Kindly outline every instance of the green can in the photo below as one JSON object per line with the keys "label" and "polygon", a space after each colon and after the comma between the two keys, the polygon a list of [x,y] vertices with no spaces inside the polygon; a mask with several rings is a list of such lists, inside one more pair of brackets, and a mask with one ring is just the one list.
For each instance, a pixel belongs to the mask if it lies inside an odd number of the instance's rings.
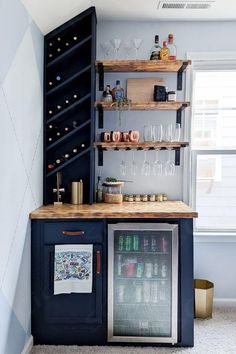
{"label": "green can", "polygon": [[139,236],[138,235],[134,235],[133,238],[133,251],[138,251],[139,249]]}
{"label": "green can", "polygon": [[128,235],[127,234],[125,241],[125,251],[131,251],[132,249],[132,236]]}
{"label": "green can", "polygon": [[142,263],[137,263],[136,272],[136,277],[139,278],[143,277],[144,271],[144,264]]}
{"label": "green can", "polygon": [[124,236],[123,235],[119,235],[118,244],[118,251],[123,251],[124,249]]}

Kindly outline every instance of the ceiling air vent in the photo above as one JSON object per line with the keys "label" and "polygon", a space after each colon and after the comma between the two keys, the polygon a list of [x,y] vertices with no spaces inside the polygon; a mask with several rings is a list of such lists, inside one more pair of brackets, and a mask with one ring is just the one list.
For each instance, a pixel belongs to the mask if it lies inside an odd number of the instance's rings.
{"label": "ceiling air vent", "polygon": [[214,0],[210,1],[171,1],[165,0],[167,1],[159,1],[158,5],[158,9],[163,10],[169,9],[171,10],[175,9],[188,10],[196,10],[207,9],[211,8],[211,7],[215,1]]}

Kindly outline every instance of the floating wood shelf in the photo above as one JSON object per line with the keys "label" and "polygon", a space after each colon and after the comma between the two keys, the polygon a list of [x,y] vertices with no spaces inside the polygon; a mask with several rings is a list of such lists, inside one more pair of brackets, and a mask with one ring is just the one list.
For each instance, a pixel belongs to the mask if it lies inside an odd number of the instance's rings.
{"label": "floating wood shelf", "polygon": [[97,61],[96,64],[97,70],[99,74],[99,90],[102,91],[104,90],[104,72],[172,72],[177,73],[177,89],[182,91],[182,75],[184,70],[191,64],[191,60],[174,60],[176,61],[168,60],[159,60],[155,61],[149,60],[105,60],[103,61]]}
{"label": "floating wood shelf", "polygon": [[98,142],[94,143],[94,147],[98,149],[98,164],[99,166],[103,166],[103,152],[106,150],[121,150],[119,149],[129,150],[133,149],[140,150],[146,150],[144,149],[151,150],[159,149],[163,150],[167,149],[171,149],[175,150],[175,165],[178,166],[180,165],[180,148],[185,147],[189,145],[189,143],[184,141],[180,141],[182,142],[142,142],[138,143],[122,142]]}
{"label": "floating wood shelf", "polygon": [[137,143],[125,142],[95,142],[94,147],[105,149],[156,149],[161,148],[166,149],[173,148],[171,149],[177,148],[184,147],[189,145],[189,142],[182,141],[180,142],[141,142]]}
{"label": "floating wood shelf", "polygon": [[[190,102],[144,102],[142,103],[131,103],[130,106],[126,106],[122,107],[122,110],[177,110],[182,108],[183,109],[190,106]],[[104,102],[100,101],[102,102],[96,102],[96,106],[100,108],[101,107],[105,110],[116,110],[117,108],[115,103],[110,103]]]}
{"label": "floating wood shelf", "polygon": [[[146,111],[157,110],[167,110],[176,111],[176,123],[180,123],[181,125],[182,117],[182,110],[190,106],[190,102],[151,102],[135,103],[135,102],[123,107],[122,110],[130,110],[135,111],[142,110]],[[116,105],[115,103],[111,103],[100,101],[95,103],[98,110],[98,119],[99,117],[98,126],[101,130],[103,128],[104,114],[104,110],[107,111],[112,111],[117,109]]]}
{"label": "floating wood shelf", "polygon": [[98,72],[99,70],[99,65],[102,65],[104,72],[177,72],[181,69],[183,65],[186,67],[191,64],[191,60],[174,60],[176,61],[168,60],[156,60],[158,61],[150,60],[106,60],[102,61],[97,61],[96,63]]}

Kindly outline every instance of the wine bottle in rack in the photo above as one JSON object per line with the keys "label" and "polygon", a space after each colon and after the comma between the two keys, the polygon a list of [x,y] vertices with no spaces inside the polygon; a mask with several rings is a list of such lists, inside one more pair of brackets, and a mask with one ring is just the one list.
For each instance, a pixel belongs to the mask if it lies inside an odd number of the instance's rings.
{"label": "wine bottle in rack", "polygon": [[66,98],[65,101],[66,106],[68,106],[70,104],[70,100]]}
{"label": "wine bottle in rack", "polygon": [[53,169],[55,167],[55,163],[49,163],[47,166],[49,170]]}
{"label": "wine bottle in rack", "polygon": [[75,102],[78,98],[78,94],[76,93],[74,94],[73,95],[73,99]]}
{"label": "wine bottle in rack", "polygon": [[73,41],[76,42],[78,41],[78,36],[76,35],[73,36]]}
{"label": "wine bottle in rack", "polygon": [[53,114],[53,110],[49,109],[48,112],[49,115],[52,115]]}
{"label": "wine bottle in rack", "polygon": [[52,138],[54,137],[49,137],[48,140],[49,143],[52,143],[54,139]]}
{"label": "wine bottle in rack", "polygon": [[57,42],[61,42],[61,37],[59,35],[57,38]]}
{"label": "wine bottle in rack", "polygon": [[51,51],[48,55],[48,56],[51,60],[53,57],[53,53]]}
{"label": "wine bottle in rack", "polygon": [[56,107],[56,108],[58,112],[62,110],[62,107],[59,103]]}
{"label": "wine bottle in rack", "polygon": [[79,125],[77,121],[73,121],[72,124],[73,128],[77,128]]}
{"label": "wine bottle in rack", "polygon": [[58,74],[57,74],[55,78],[57,83],[58,83],[58,84],[62,82],[62,76]]}

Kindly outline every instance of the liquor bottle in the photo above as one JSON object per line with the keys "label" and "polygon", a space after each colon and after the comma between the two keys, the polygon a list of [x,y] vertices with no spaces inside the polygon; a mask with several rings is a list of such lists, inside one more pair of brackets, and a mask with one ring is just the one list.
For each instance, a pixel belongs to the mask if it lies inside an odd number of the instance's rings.
{"label": "liquor bottle", "polygon": [[102,101],[103,100],[105,102],[112,102],[113,100],[112,95],[112,91],[110,89],[110,85],[106,85],[106,89],[103,93]]}
{"label": "liquor bottle", "polygon": [[177,49],[174,43],[174,41],[173,34],[169,34],[168,39],[169,56],[169,60],[176,60],[177,54]]}
{"label": "liquor bottle", "polygon": [[161,48],[159,44],[159,36],[157,35],[155,35],[155,43],[151,50],[150,60],[160,60],[160,54]]}
{"label": "liquor bottle", "polygon": [[103,196],[102,187],[101,178],[99,175],[97,179],[96,194],[96,202],[101,203],[103,200]]}
{"label": "liquor bottle", "polygon": [[122,100],[124,97],[124,90],[125,89],[121,88],[120,84],[120,80],[117,80],[116,82],[116,86],[113,88],[112,93],[113,100],[116,101]]}
{"label": "liquor bottle", "polygon": [[160,51],[160,59],[163,60],[169,60],[169,48],[167,46],[167,41],[164,41],[163,44],[163,46]]}

